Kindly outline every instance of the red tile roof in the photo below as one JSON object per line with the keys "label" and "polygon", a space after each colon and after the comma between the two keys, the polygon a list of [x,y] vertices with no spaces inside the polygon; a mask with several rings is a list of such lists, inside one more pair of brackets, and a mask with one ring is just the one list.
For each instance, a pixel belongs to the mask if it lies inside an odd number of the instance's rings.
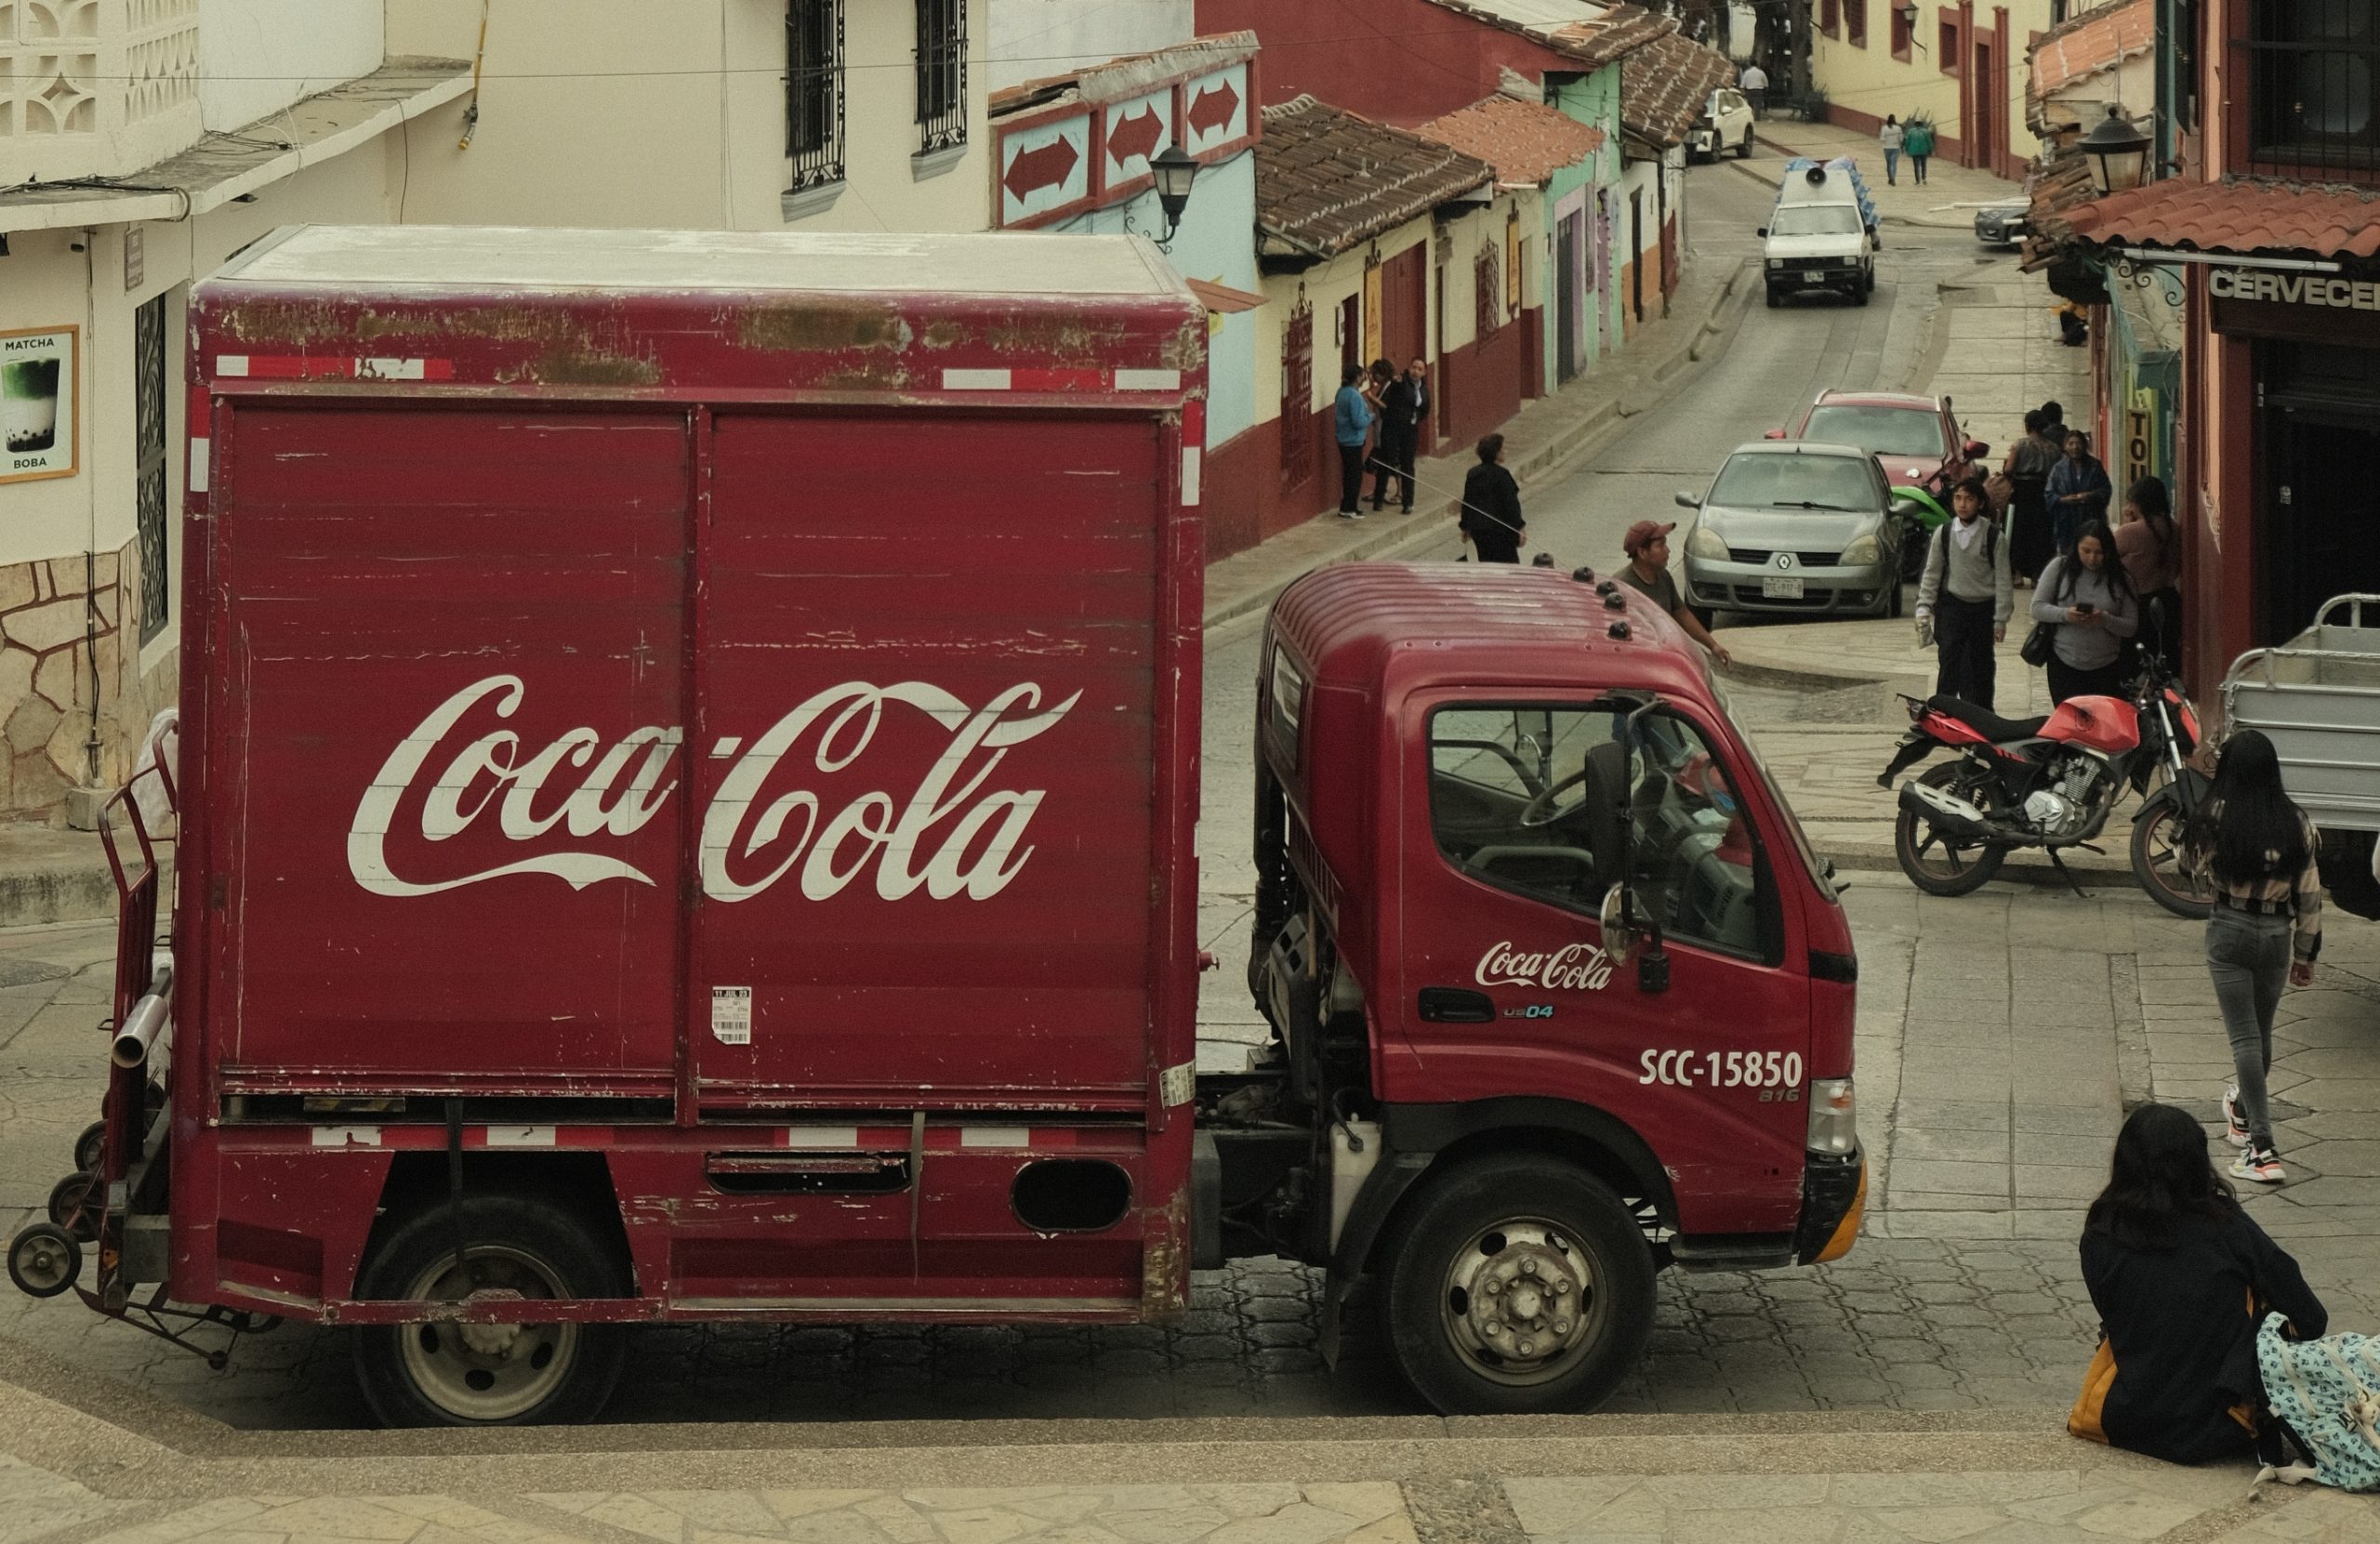
{"label": "red tile roof", "polygon": [[1263,133],[1255,149],[1260,253],[1287,249],[1313,257],[1329,257],[1430,211],[1433,206],[1493,183],[1495,167],[1413,132],[1380,124],[1307,96],[1263,109]]}
{"label": "red tile roof", "polygon": [[2170,179],[2067,210],[2063,218],[2076,239],[2100,244],[2140,244],[2222,253],[2280,252],[2369,257],[2380,253],[2380,189],[2305,185],[2232,177],[2215,184]]}
{"label": "red tile roof", "polygon": [[1673,33],[1630,53],[1621,62],[1620,122],[1627,135],[1664,149],[1681,144],[1714,90],[1736,78],[1730,60],[1715,50]]}
{"label": "red tile roof", "polygon": [[1677,20],[1633,4],[1603,5],[1585,0],[1430,0],[1435,5],[1494,27],[1519,34],[1575,60],[1591,72],[1617,60],[1633,49],[1679,29]]}
{"label": "red tile roof", "polygon": [[2123,0],[2082,13],[2043,33],[2030,49],[2030,93],[2043,99],[2076,80],[2111,69],[2125,59],[2154,47],[2154,9],[2151,0]]}
{"label": "red tile roof", "polygon": [[1417,133],[1492,165],[1502,186],[1544,184],[1556,170],[1573,165],[1601,149],[1606,138],[1602,129],[1581,124],[1552,106],[1498,94],[1419,126]]}

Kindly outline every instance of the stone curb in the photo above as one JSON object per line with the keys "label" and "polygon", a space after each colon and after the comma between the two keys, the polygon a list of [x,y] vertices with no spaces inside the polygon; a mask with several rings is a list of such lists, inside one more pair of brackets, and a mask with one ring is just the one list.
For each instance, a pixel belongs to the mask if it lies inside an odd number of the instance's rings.
{"label": "stone curb", "polygon": [[[1738,264],[1728,274],[1698,326],[1669,355],[1648,365],[1641,378],[1661,390],[1659,398],[1630,410],[1616,400],[1605,402],[1510,465],[1525,490],[1534,490],[1568,474],[1577,462],[1599,450],[1606,437],[1629,418],[1663,403],[1682,384],[1685,371],[1706,361],[1715,350],[1704,341],[1721,339],[1741,317],[1752,287],[1742,282],[1751,269],[1749,260]],[[1459,499],[1446,498],[1426,510],[1418,505],[1414,516],[1357,539],[1320,561],[1395,561],[1453,540],[1444,522],[1455,515]],[[1310,566],[1207,609],[1203,621],[1210,630],[1266,608]]]}

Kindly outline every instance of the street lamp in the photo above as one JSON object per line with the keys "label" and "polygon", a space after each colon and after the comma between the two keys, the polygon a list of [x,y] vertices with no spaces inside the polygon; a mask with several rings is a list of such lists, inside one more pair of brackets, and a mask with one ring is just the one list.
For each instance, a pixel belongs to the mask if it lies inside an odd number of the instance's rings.
{"label": "street lamp", "polygon": [[2110,104],[2106,118],[2079,140],[2079,147],[2089,158],[2093,181],[2098,197],[2136,190],[2146,178],[2150,140],[2125,118],[2120,104]]}
{"label": "street lamp", "polygon": [[1156,244],[1162,249],[1167,248],[1176,232],[1200,165],[1177,144],[1170,144],[1148,163],[1159,204],[1167,222],[1164,236]]}

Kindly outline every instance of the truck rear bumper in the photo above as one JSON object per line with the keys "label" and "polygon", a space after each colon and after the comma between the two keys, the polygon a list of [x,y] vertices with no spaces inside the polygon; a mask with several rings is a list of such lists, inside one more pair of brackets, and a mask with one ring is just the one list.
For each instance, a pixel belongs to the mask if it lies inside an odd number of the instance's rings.
{"label": "truck rear bumper", "polygon": [[1833,1260],[1849,1252],[1855,1243],[1863,1219],[1867,1175],[1863,1151],[1857,1151],[1844,1158],[1810,1155],[1805,1164],[1802,1219],[1796,1232],[1794,1254],[1797,1264],[1812,1264]]}

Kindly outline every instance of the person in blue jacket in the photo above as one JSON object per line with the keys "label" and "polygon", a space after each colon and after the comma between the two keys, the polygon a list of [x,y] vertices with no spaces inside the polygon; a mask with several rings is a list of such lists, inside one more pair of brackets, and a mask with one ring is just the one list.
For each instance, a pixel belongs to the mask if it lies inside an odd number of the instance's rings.
{"label": "person in blue jacket", "polygon": [[2105,521],[2114,489],[2104,465],[2092,455],[2089,437],[2080,430],[2068,429],[2063,440],[2064,457],[2049,472],[2043,496],[2050,512],[2056,549],[2060,554],[2071,552],[2079,534],[2087,524]]}
{"label": "person in blue jacket", "polygon": [[1375,417],[1374,409],[1361,385],[1365,373],[1361,365],[1348,364],[1342,374],[1342,383],[1334,402],[1334,435],[1340,455],[1342,473],[1342,494],[1339,514],[1344,520],[1362,520],[1359,505],[1364,473],[1367,438]]}

